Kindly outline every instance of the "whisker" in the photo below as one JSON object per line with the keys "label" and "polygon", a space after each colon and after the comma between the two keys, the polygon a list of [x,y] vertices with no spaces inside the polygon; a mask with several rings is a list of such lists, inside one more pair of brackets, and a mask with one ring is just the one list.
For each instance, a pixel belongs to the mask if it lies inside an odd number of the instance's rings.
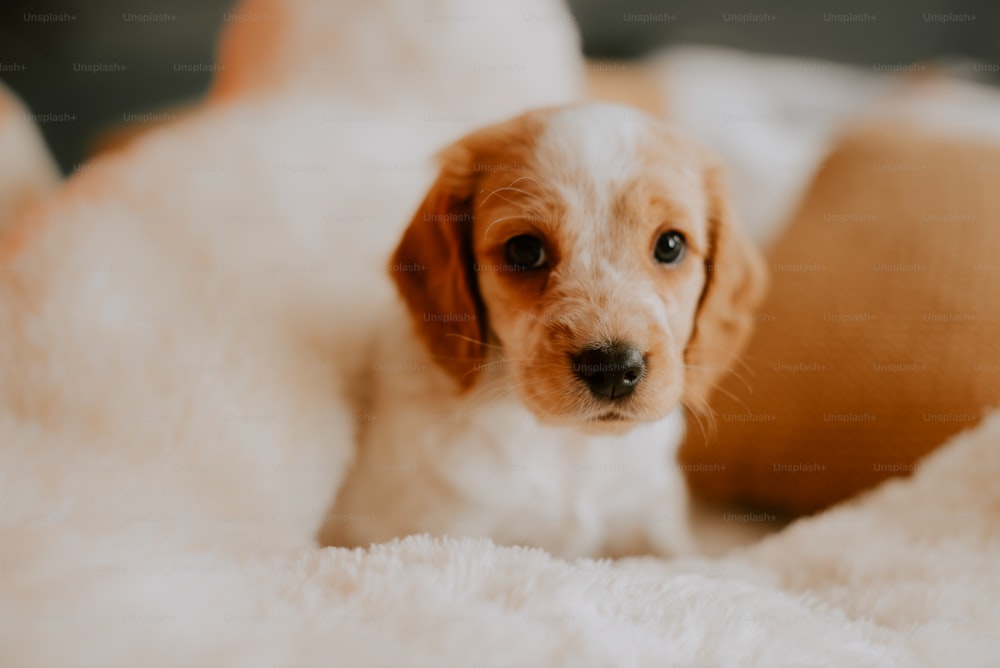
{"label": "whisker", "polygon": [[719,386],[716,386],[712,389],[721,393],[736,403],[742,408],[745,409],[748,413],[752,412],[750,408],[745,401],[733,393]]}
{"label": "whisker", "polygon": [[[682,399],[681,403],[689,412],[699,426],[704,442],[708,443],[713,435],[717,434],[718,428],[715,414],[706,400],[699,397],[688,397]],[[708,424],[707,429],[702,420],[703,418]],[[697,402],[696,406],[692,401]]]}
{"label": "whisker", "polygon": [[481,341],[482,340],[455,333],[447,333],[446,336],[456,338],[481,345],[486,348],[498,350],[503,350],[502,346],[498,344],[493,344]]}
{"label": "whisker", "polygon": [[523,180],[528,180],[534,182],[543,192],[544,196],[552,197],[555,193],[550,184],[544,182],[530,175],[524,175],[514,181],[509,185],[513,185]]}
{"label": "whisker", "polygon": [[[531,201],[536,201],[536,196],[528,191],[510,186],[496,188],[486,196],[481,202],[481,204],[485,204],[490,198],[499,193],[505,191],[511,191],[519,193],[526,196]],[[500,196],[503,200],[513,203],[515,203],[510,200]]]}
{"label": "whisker", "polygon": [[484,231],[483,236],[484,239],[488,238],[488,235],[491,228],[496,224],[503,221],[512,219],[523,218],[524,216],[524,211],[523,213],[502,217],[497,219],[489,223]]}
{"label": "whisker", "polygon": [[707,444],[711,443],[714,436],[717,432],[717,426],[711,413],[706,413],[702,410],[694,409],[690,414],[694,416],[704,443]]}
{"label": "whisker", "polygon": [[[684,368],[718,372],[721,375],[730,374],[742,383],[751,394],[753,389],[748,380],[731,368],[723,367],[718,367],[704,366],[684,364]],[[714,387],[718,387],[718,382],[712,386]]]}
{"label": "whisker", "polygon": [[[711,386],[711,391],[717,391],[730,399],[741,407],[749,412],[750,410],[744,399],[724,388],[717,382]],[[723,373],[730,373],[744,384],[749,393],[753,394],[753,389],[749,382],[730,368]],[[701,367],[694,365],[683,365],[687,368],[692,368],[712,370],[717,370],[713,367]]]}
{"label": "whisker", "polygon": [[512,186],[524,180],[530,180],[536,183],[540,187],[544,189],[545,185],[540,181],[536,178],[529,175],[524,175],[517,178],[508,185]]}
{"label": "whisker", "polygon": [[[530,379],[515,383],[506,382],[507,379],[497,379],[497,382],[484,386],[482,390],[487,397],[493,400],[505,398],[513,394],[518,390],[525,387],[533,386],[542,384],[545,379]],[[499,389],[499,392],[494,391]]]}
{"label": "whisker", "polygon": [[[753,374],[753,369],[749,366],[748,359],[755,362],[762,363],[769,361],[759,355],[750,355],[745,353],[732,357],[732,362],[740,366],[745,370]],[[696,343],[691,346],[694,350],[711,352],[712,350],[720,351],[728,355],[731,351],[724,346],[716,345],[711,346],[700,343]]]}
{"label": "whisker", "polygon": [[687,414],[693,419],[694,423],[698,426],[703,442],[707,442],[707,437],[704,425],[702,422],[700,412],[692,407],[686,399],[682,399],[681,404],[685,409]]}

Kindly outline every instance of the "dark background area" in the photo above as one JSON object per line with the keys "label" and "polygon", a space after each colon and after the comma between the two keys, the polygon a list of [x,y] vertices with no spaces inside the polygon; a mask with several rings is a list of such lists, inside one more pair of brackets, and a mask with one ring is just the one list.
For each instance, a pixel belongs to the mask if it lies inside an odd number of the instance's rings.
{"label": "dark background area", "polygon": [[[234,0],[166,0],[155,5],[118,0],[55,0],[43,3],[20,0],[6,0],[0,9],[0,78],[26,101],[63,170],[69,172],[85,159],[98,133],[128,122],[128,115],[161,110],[195,99],[205,91],[213,74],[207,70],[214,62],[215,39]],[[831,59],[871,68],[931,59],[972,58],[1000,65],[1000,3],[993,0],[896,0],[830,3],[775,0],[753,3],[646,0],[568,0],[582,32],[586,54],[602,58],[636,58],[662,45],[692,42],[728,46],[756,52]],[[946,21],[942,14],[956,15]]]}

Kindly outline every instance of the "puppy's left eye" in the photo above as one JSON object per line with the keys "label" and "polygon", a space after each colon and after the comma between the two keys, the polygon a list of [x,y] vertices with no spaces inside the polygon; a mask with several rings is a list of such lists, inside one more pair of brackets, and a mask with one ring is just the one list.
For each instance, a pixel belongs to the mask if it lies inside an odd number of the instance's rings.
{"label": "puppy's left eye", "polygon": [[657,262],[668,264],[675,264],[680,261],[684,254],[686,246],[686,242],[684,237],[680,232],[674,231],[669,231],[660,235],[656,243],[654,250],[654,257]]}
{"label": "puppy's left eye", "polygon": [[546,260],[545,250],[540,239],[531,235],[520,235],[510,239],[506,244],[505,251],[506,260],[520,270],[536,269],[544,265]]}

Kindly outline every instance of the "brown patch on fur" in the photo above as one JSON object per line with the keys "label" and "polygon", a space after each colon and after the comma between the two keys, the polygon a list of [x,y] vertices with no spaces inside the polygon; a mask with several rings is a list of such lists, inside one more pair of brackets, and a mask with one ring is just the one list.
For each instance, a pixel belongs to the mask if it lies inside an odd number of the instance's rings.
{"label": "brown patch on fur", "polygon": [[705,175],[705,188],[709,198],[709,227],[708,250],[705,260],[706,282],[699,303],[695,329],[686,351],[686,362],[689,366],[686,384],[686,396],[701,405],[705,404],[719,377],[730,368],[742,350],[752,330],[752,311],[762,303],[767,283],[766,266],[759,252],[744,236],[734,221],[721,166],[711,166]]}
{"label": "brown patch on fur", "polygon": [[474,228],[476,194],[485,176],[513,170],[524,163],[538,130],[537,123],[525,116],[512,121],[475,132],[444,150],[439,156],[442,166],[438,177],[413,218],[391,260],[390,273],[410,313],[418,334],[425,342],[438,364],[455,379],[463,390],[473,385],[485,359],[488,328],[486,313],[478,290],[472,237]]}

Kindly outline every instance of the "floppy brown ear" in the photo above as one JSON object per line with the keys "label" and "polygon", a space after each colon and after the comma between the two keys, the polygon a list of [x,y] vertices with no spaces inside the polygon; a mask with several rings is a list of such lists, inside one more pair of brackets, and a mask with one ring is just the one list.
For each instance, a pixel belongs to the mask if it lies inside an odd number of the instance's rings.
{"label": "floppy brown ear", "polygon": [[442,170],[408,226],[391,260],[390,273],[409,311],[417,332],[438,364],[456,380],[463,390],[471,387],[485,358],[486,325],[484,308],[477,288],[472,247],[473,213],[473,178],[469,153],[459,144],[441,152]]}
{"label": "floppy brown ear", "polygon": [[709,200],[709,249],[705,261],[706,281],[701,295],[693,333],[685,352],[685,358],[688,365],[685,390],[687,397],[695,400],[694,405],[705,405],[718,378],[731,367],[742,350],[752,330],[754,311],[762,302],[767,282],[766,266],[758,250],[744,235],[734,219],[725,183],[724,169],[712,165],[706,174],[705,185]]}

